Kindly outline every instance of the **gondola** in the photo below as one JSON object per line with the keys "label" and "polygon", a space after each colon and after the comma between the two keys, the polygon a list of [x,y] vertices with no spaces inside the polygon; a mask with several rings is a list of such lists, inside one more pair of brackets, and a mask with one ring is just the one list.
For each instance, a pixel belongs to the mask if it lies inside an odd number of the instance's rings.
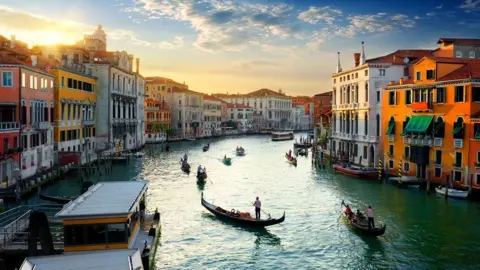
{"label": "gondola", "polygon": [[307,152],[308,154],[307,150],[303,149],[299,149],[301,150],[298,150],[297,154],[301,156],[307,156],[308,155]]}
{"label": "gondola", "polygon": [[186,173],[189,173],[190,171],[190,165],[187,163],[185,162],[181,164],[181,170]]}
{"label": "gondola", "polygon": [[206,209],[216,216],[222,219],[231,221],[242,225],[256,227],[262,227],[274,225],[281,223],[285,220],[285,213],[284,211],[283,216],[278,219],[273,219],[269,217],[268,219],[260,219],[258,220],[253,217],[251,217],[249,213],[244,213],[234,212],[234,208],[230,211],[225,210],[206,201],[203,197],[203,193],[202,191],[201,203]]}
{"label": "gondola", "polygon": [[45,200],[54,202],[62,204],[64,204],[68,203],[73,200],[77,198],[76,196],[61,196],[47,195],[43,193],[39,193],[39,198]]}
{"label": "gondola", "polygon": [[312,144],[310,143],[294,143],[294,148],[301,149],[307,149],[312,147]]}
{"label": "gondola", "polygon": [[210,144],[206,144],[208,145],[203,146],[203,152],[205,152],[209,150],[210,146]]}
{"label": "gondola", "polygon": [[297,166],[297,160],[294,158],[293,157],[289,158],[287,153],[285,156],[287,158],[287,162],[295,166]]}
{"label": "gondola", "polygon": [[202,182],[206,180],[204,179],[207,179],[207,173],[204,171],[200,172],[197,172],[197,180],[198,182]]}
{"label": "gondola", "polygon": [[239,156],[244,156],[245,154],[245,150],[242,148],[238,148],[236,151],[236,155]]}
{"label": "gondola", "polygon": [[359,178],[375,179],[378,179],[378,169],[374,168],[366,168],[358,166],[343,164],[337,163],[332,166],[333,170],[340,173],[351,176]]}
{"label": "gondola", "polygon": [[342,215],[348,224],[356,231],[366,236],[374,236],[372,237],[380,236],[384,234],[386,230],[386,224],[381,224],[381,226],[370,229],[368,227],[368,219],[365,217],[363,217],[358,220],[354,220],[354,218],[348,217],[346,213],[342,210]]}
{"label": "gondola", "polygon": [[229,157],[223,159],[223,163],[226,165],[231,165],[232,164],[231,159],[232,158],[227,158]]}

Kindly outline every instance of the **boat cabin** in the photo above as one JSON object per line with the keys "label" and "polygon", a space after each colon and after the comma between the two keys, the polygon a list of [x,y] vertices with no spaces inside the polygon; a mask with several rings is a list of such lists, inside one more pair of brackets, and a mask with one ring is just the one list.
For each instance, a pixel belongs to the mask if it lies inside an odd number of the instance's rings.
{"label": "boat cabin", "polygon": [[294,134],[293,130],[280,131],[272,132],[272,141],[279,141],[286,140],[290,140],[294,139]]}
{"label": "boat cabin", "polygon": [[[146,240],[150,246],[154,237],[146,238],[151,227],[141,226],[146,215],[145,211],[146,207],[145,197],[148,185],[146,181],[120,181],[118,182],[101,182],[91,187],[81,196],[65,205],[62,210],[55,215],[55,219],[61,221],[64,227],[64,252],[86,251],[116,249],[121,249],[138,248],[142,250]],[[144,225],[153,226],[155,231],[156,227],[153,223]],[[138,237],[144,235],[146,237]]]}
{"label": "boat cabin", "polygon": [[124,250],[117,250],[99,251],[92,253],[77,252],[65,255],[30,257],[26,258],[18,270],[63,270],[68,269],[81,270],[94,269],[111,270],[130,269],[141,270],[146,269],[142,263],[141,252],[136,249],[128,249]]}

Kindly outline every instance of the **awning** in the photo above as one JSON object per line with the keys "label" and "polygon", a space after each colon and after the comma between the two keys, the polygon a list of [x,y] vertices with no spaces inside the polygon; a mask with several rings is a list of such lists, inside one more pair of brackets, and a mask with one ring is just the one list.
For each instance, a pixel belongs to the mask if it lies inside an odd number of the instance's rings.
{"label": "awning", "polygon": [[386,135],[390,135],[394,134],[395,121],[390,121],[389,124],[386,134]]}
{"label": "awning", "polygon": [[433,120],[434,117],[430,115],[413,115],[409,121],[402,134],[400,135],[404,136],[408,133],[425,133]]}

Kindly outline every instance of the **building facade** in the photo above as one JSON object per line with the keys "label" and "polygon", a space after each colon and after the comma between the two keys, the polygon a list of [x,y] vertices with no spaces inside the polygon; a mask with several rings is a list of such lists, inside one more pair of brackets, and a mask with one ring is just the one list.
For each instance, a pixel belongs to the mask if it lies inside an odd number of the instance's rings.
{"label": "building facade", "polygon": [[264,127],[276,128],[277,129],[292,128],[293,124],[292,103],[292,97],[286,96],[284,92],[280,90],[278,92],[264,88],[250,93],[241,95],[241,94],[232,95],[226,94],[214,94],[214,96],[225,101],[226,102],[236,104],[242,104],[252,108],[254,113],[262,115],[263,119]]}
{"label": "building facade", "polygon": [[235,128],[236,128],[238,132],[245,133],[248,131],[253,131],[253,117],[254,109],[243,104],[236,104],[228,103],[227,106],[228,110],[229,120],[235,123]]}
{"label": "building facade", "polygon": [[222,135],[222,107],[223,101],[212,96],[206,95],[203,96],[204,104],[204,109],[203,116],[204,114],[203,131],[203,137],[217,136]]}
{"label": "building facade", "polygon": [[145,77],[145,114],[146,128],[145,132],[148,142],[153,143],[166,141],[166,134],[167,130],[171,129],[171,114],[170,107],[167,101],[171,89],[175,83],[173,80],[161,77]]}
{"label": "building facade", "polygon": [[292,109],[293,121],[293,129],[299,131],[306,131],[311,129],[312,125],[312,120],[310,114],[305,109],[306,105],[294,105]]}
{"label": "building facade", "polygon": [[471,185],[475,188],[480,188],[477,176],[480,172],[477,164],[479,148],[477,142],[480,136],[475,137],[476,132],[475,128],[480,128],[476,123],[480,109],[480,60],[445,58],[426,56],[413,66],[413,78],[409,80],[401,80],[386,87],[383,102],[383,132],[385,136],[383,142],[385,149],[385,166],[388,173],[395,174],[408,175],[426,179],[428,178],[434,183],[467,187]]}
{"label": "building facade", "polygon": [[333,92],[332,103],[332,153],[341,159],[347,159],[353,163],[368,166],[377,166],[382,150],[381,115],[382,86],[387,85],[390,81],[402,78],[408,79],[410,62],[417,60],[431,51],[425,50],[405,51],[401,50],[381,57],[366,60],[364,49],[362,42],[362,53],[354,53],[354,60],[355,64],[353,68],[342,70],[340,62],[340,52],[338,59],[337,72],[332,75]]}
{"label": "building facade", "polygon": [[195,138],[203,136],[203,95],[204,94],[175,86],[171,88],[171,92],[168,96],[168,102],[171,107],[171,125],[174,135],[183,138]]}
{"label": "building facade", "polygon": [[66,164],[71,161],[72,154],[75,154],[78,163],[83,164],[97,160],[95,149],[95,137],[96,121],[95,117],[96,105],[96,78],[87,74],[85,67],[76,69],[72,66],[70,67],[62,66],[50,70],[50,73],[55,76],[54,101],[54,150],[59,154],[55,163]]}

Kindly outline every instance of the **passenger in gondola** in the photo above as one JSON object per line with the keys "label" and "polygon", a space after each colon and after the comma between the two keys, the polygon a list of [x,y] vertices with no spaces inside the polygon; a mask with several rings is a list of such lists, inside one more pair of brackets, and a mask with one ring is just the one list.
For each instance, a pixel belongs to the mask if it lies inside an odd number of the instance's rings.
{"label": "passenger in gondola", "polygon": [[346,205],[346,209],[345,212],[348,217],[348,218],[352,218],[353,214],[353,213],[350,207],[348,206],[350,205]]}
{"label": "passenger in gondola", "polygon": [[290,148],[289,153],[289,158],[291,158],[292,154],[292,150]]}
{"label": "passenger in gondola", "polygon": [[200,164],[197,169],[197,174],[202,174],[203,170],[202,172],[202,168]]}
{"label": "passenger in gondola", "polygon": [[188,158],[187,153],[185,153],[183,159],[185,163],[187,162]]}
{"label": "passenger in gondola", "polygon": [[225,153],[224,159],[225,161],[227,157]]}

